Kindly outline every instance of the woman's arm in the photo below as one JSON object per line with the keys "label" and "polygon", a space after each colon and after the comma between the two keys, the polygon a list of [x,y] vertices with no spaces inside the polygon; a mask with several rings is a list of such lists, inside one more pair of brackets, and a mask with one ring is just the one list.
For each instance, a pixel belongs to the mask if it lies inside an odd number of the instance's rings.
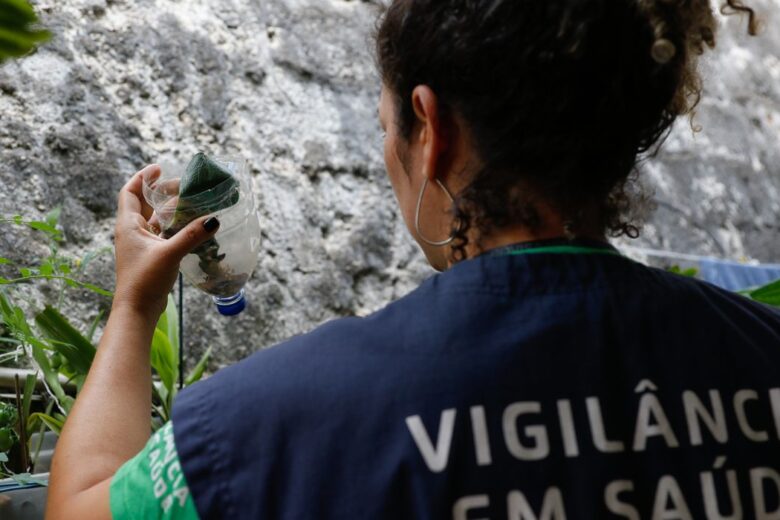
{"label": "woman's arm", "polygon": [[141,194],[143,172],[138,172],[120,192],[115,236],[117,284],[111,313],[85,384],[69,415],[56,449],[51,473],[46,516],[48,520],[71,519],[110,519],[109,488],[111,479],[120,466],[142,450],[150,436],[151,384],[150,347],[155,325],[167,302],[167,296],[175,281],[180,261],[193,249],[213,235],[219,225],[216,219],[197,219],[170,240],[163,240],[148,231],[148,221],[152,215]]}

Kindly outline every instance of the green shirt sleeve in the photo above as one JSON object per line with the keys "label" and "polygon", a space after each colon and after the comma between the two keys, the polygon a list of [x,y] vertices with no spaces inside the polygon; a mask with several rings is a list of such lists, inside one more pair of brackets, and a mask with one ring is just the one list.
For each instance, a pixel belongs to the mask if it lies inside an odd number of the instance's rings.
{"label": "green shirt sleeve", "polygon": [[153,435],[143,450],[135,457],[123,465],[114,476],[110,485],[110,504],[113,520],[133,520],[137,519],[152,520],[198,520],[198,515],[183,473],[175,446],[172,423],[168,423]]}

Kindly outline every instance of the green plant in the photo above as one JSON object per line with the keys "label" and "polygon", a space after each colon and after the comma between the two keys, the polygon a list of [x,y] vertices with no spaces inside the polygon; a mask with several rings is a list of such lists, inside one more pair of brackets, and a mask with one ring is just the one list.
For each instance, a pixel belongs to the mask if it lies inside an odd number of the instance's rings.
{"label": "green plant", "polygon": [[38,45],[48,40],[51,36],[49,32],[35,27],[38,21],[37,15],[26,0],[0,0],[0,63],[7,59],[26,55]]}
{"label": "green plant", "polygon": [[[780,280],[764,286],[743,291],[739,291],[739,294],[764,304],[780,308]],[[679,266],[675,265],[667,269],[668,271],[680,275],[694,278],[698,276],[699,272],[697,268],[681,269]]]}
{"label": "green plant", "polygon": [[[165,311],[159,320],[155,330],[151,347],[151,364],[160,379],[154,385],[153,390],[156,402],[154,406],[158,421],[154,424],[155,429],[170,420],[173,402],[178,391],[177,383],[180,369],[178,354],[179,334],[177,309],[173,297],[169,296],[168,303]],[[188,386],[200,380],[204,373],[212,350],[210,346],[184,380],[184,387]]]}
{"label": "green plant", "polygon": [[0,402],[0,452],[7,453],[18,441],[18,437],[14,429],[17,423],[19,416],[18,412],[15,406],[7,403]]}
{"label": "green plant", "polygon": [[12,285],[44,280],[59,283],[58,297],[55,306],[60,307],[63,301],[65,289],[70,287],[87,289],[101,295],[110,297],[114,294],[89,282],[77,279],[83,275],[86,268],[93,260],[101,255],[111,251],[110,247],[88,252],[83,258],[73,258],[62,254],[59,247],[62,241],[62,235],[58,227],[60,215],[60,208],[56,208],[45,216],[45,220],[27,220],[19,215],[8,218],[0,218],[0,224],[27,227],[44,235],[49,251],[48,255],[35,266],[24,266],[18,265],[8,258],[0,257],[0,266],[6,266],[18,269],[18,276],[7,278],[0,277],[0,285]]}
{"label": "green plant", "polygon": [[19,414],[15,406],[0,401],[0,478],[13,473],[10,468],[6,465],[9,460],[9,453],[20,441],[15,429],[19,419]]}
{"label": "green plant", "polygon": [[[94,336],[103,318],[102,311],[93,318],[86,332],[80,331],[62,312],[66,291],[70,287],[87,289],[104,296],[112,296],[112,293],[83,280],[84,270],[90,262],[111,248],[106,248],[89,253],[82,258],[72,258],[63,254],[60,248],[62,236],[58,228],[60,210],[53,210],[41,221],[29,221],[20,216],[0,219],[0,224],[27,227],[45,236],[49,250],[47,256],[34,266],[23,267],[6,258],[0,257],[0,266],[18,271],[18,277],[0,279],[0,345],[10,345],[11,351],[0,354],[0,360],[27,356],[40,374],[50,399],[47,410],[30,414],[28,409],[21,415],[27,418],[27,432],[45,427],[59,434],[77,395],[83,385],[96,353]],[[160,380],[154,383],[154,409],[156,416],[152,426],[157,427],[169,419],[172,405],[178,390],[176,383],[179,377],[178,345],[179,341],[178,314],[174,301],[170,298],[165,312],[161,317],[155,331],[151,348],[151,363]],[[30,313],[15,301],[22,293],[14,290],[31,283],[44,283],[57,289],[57,296],[38,312]],[[202,377],[211,352],[209,348],[185,380],[186,385],[192,384]],[[34,302],[29,302],[28,308],[35,308]],[[33,386],[24,390],[32,392]]]}
{"label": "green plant", "polygon": [[745,292],[744,295],[754,300],[768,305],[780,308],[780,280],[765,286]]}
{"label": "green plant", "polygon": [[[34,316],[34,328],[22,309],[11,302],[6,294],[0,292],[0,315],[15,339],[28,348],[56,408],[55,412],[39,412],[31,414],[28,419],[27,430],[32,431],[41,424],[59,434],[75,400],[73,394],[77,395],[83,385],[96,352],[92,339],[98,320],[94,320],[86,337],[57,310],[49,306]],[[154,382],[153,392],[155,397],[154,409],[156,417],[152,424],[155,429],[170,419],[172,405],[178,390],[177,383],[179,373],[178,350],[178,315],[173,298],[169,298],[168,307],[160,319],[155,330],[151,347],[151,363],[160,380]],[[202,377],[211,352],[209,348],[186,379],[184,385],[190,385]],[[75,389],[69,393],[68,387]]]}
{"label": "green plant", "polygon": [[699,270],[695,268],[689,268],[683,269],[677,265],[674,265],[667,269],[669,272],[683,276],[693,278],[697,277],[699,273]]}
{"label": "green plant", "polygon": [[[56,289],[56,296],[48,306],[56,311],[63,306],[67,288],[80,288],[92,291],[103,296],[112,296],[111,292],[83,280],[87,266],[100,255],[110,252],[111,248],[104,248],[90,252],[80,258],[71,257],[62,253],[60,246],[63,240],[62,234],[58,228],[60,212],[58,207],[47,214],[43,220],[28,220],[19,215],[0,219],[0,225],[25,227],[40,235],[44,240],[48,249],[48,254],[34,265],[20,265],[9,259],[0,256],[0,268],[6,277],[0,277],[0,288],[5,287],[19,297],[25,297],[23,292],[13,290],[34,283],[45,283],[50,288]],[[17,362],[36,351],[30,351],[30,345],[26,350],[23,338],[28,331],[22,326],[22,321],[26,321],[23,311],[19,308],[20,315],[8,316],[0,322],[0,364],[12,361]],[[98,324],[101,317],[100,313],[93,322],[92,333]],[[51,360],[56,365],[61,356],[57,355]],[[45,313],[40,319],[46,320]],[[29,306],[35,306],[31,301]]]}

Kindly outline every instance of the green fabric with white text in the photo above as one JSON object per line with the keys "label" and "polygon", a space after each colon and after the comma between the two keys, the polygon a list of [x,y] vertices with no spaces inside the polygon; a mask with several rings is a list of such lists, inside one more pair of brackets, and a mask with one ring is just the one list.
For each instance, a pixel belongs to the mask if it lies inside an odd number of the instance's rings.
{"label": "green fabric with white text", "polygon": [[112,480],[110,487],[110,503],[113,520],[155,519],[174,520],[198,520],[199,518],[180,466],[179,459],[174,442],[172,423],[170,422],[153,435],[143,450],[120,468]]}

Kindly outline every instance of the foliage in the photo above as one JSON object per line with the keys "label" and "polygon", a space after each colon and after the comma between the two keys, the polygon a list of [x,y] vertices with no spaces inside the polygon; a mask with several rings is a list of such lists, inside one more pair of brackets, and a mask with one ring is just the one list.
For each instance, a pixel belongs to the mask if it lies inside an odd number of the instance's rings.
{"label": "foliage", "polygon": [[18,437],[14,429],[17,423],[19,415],[15,406],[7,403],[0,402],[0,452],[7,453],[18,441]]}
{"label": "foliage", "polygon": [[[57,296],[52,305],[56,308],[61,308],[64,302],[66,289],[70,287],[87,289],[104,296],[111,296],[112,293],[83,280],[85,270],[92,261],[101,255],[111,251],[109,247],[90,252],[81,258],[72,258],[61,253],[60,246],[63,240],[61,231],[57,228],[60,215],[60,209],[55,209],[45,216],[44,220],[27,220],[18,215],[8,218],[0,218],[0,224],[29,228],[34,232],[40,234],[45,239],[48,249],[48,255],[34,265],[18,265],[10,259],[0,256],[0,269],[6,277],[0,277],[0,287],[5,286],[16,287],[38,282],[48,282],[50,287],[57,288]],[[0,321],[0,364],[18,360],[26,355],[21,341],[9,335],[8,325]]]}
{"label": "foliage", "polygon": [[780,280],[760,288],[749,291],[746,294],[749,298],[762,303],[780,308]]}
{"label": "foliage", "polygon": [[[740,294],[758,302],[768,305],[780,308],[780,280],[764,286],[743,291],[740,291]],[[698,276],[699,272],[697,268],[681,269],[679,266],[675,265],[668,269],[667,271],[680,275],[694,278]]]}
{"label": "foliage", "polygon": [[694,268],[689,268],[683,269],[677,265],[672,265],[668,270],[669,272],[683,276],[693,278],[697,277],[699,273],[698,269]]}
{"label": "foliage", "polygon": [[18,266],[8,258],[0,257],[0,266],[18,267],[18,276],[11,278],[0,278],[0,285],[8,285],[25,283],[37,280],[56,281],[59,285],[59,297],[56,306],[61,306],[64,295],[65,288],[70,287],[87,289],[101,295],[111,297],[113,293],[88,282],[78,279],[83,273],[89,263],[102,254],[111,251],[110,247],[91,252],[81,259],[72,258],[62,255],[59,249],[59,245],[62,241],[62,234],[57,227],[61,209],[57,208],[46,215],[44,221],[26,220],[19,215],[8,218],[0,218],[0,224],[7,224],[26,227],[44,234],[47,239],[49,254],[36,267]]}
{"label": "foliage", "polygon": [[26,55],[38,45],[48,40],[51,36],[49,32],[35,27],[38,21],[37,15],[27,0],[0,0],[0,63],[7,59]]}
{"label": "foliage", "polygon": [[[102,312],[95,316],[86,332],[80,331],[62,312],[66,288],[71,287],[82,288],[110,297],[112,293],[83,280],[84,269],[96,257],[109,249],[89,253],[81,259],[70,258],[62,254],[59,247],[62,239],[58,226],[59,210],[54,210],[42,221],[29,221],[17,216],[0,220],[0,224],[24,226],[43,234],[47,239],[50,253],[35,267],[20,267],[8,259],[0,258],[0,266],[18,270],[19,276],[12,279],[0,278],[0,326],[5,329],[5,337],[0,338],[0,344],[12,345],[14,351],[0,354],[0,362],[14,356],[28,356],[42,377],[45,388],[51,399],[47,411],[29,414],[29,403],[34,389],[35,377],[32,378],[32,386],[25,388],[26,411],[21,416],[27,418],[27,431],[43,427],[59,434],[79,392],[83,385],[97,351],[93,337],[103,318]],[[179,376],[178,347],[179,340],[178,315],[173,299],[169,298],[168,307],[160,319],[155,330],[151,347],[151,363],[159,378],[154,385],[156,419],[152,426],[159,426],[170,418],[171,407],[178,390],[177,383]],[[52,285],[59,289],[56,301],[46,304],[43,309],[30,315],[15,300],[14,288],[38,281]],[[191,385],[201,378],[210,354],[209,349],[184,382]]]}
{"label": "foliage", "polygon": [[[75,400],[68,388],[74,388],[76,394],[81,390],[97,350],[90,337],[83,336],[56,308],[47,306],[33,318],[34,327],[32,327],[23,310],[12,303],[7,295],[0,291],[0,316],[15,338],[29,350],[32,358],[43,377],[44,383],[57,409],[55,413],[38,412],[29,415],[27,427],[30,432],[42,424],[59,435]],[[177,383],[179,372],[178,353],[178,315],[173,299],[169,298],[168,307],[156,326],[151,347],[151,364],[161,380],[155,383],[153,389],[156,400],[154,409],[159,419],[152,424],[157,428],[169,419],[174,399],[177,393]],[[210,353],[209,349],[186,379],[186,384],[191,384],[201,379]],[[89,328],[94,331],[96,324]]]}
{"label": "foliage", "polygon": [[[151,364],[159,377],[160,381],[155,383],[153,389],[156,402],[154,409],[158,416],[159,421],[154,424],[155,429],[170,420],[173,402],[178,392],[179,368],[178,349],[179,339],[178,314],[173,297],[169,296],[168,303],[165,311],[160,318],[155,330],[151,347]],[[202,377],[211,354],[211,348],[209,348],[184,380],[185,387],[199,381]]]}

